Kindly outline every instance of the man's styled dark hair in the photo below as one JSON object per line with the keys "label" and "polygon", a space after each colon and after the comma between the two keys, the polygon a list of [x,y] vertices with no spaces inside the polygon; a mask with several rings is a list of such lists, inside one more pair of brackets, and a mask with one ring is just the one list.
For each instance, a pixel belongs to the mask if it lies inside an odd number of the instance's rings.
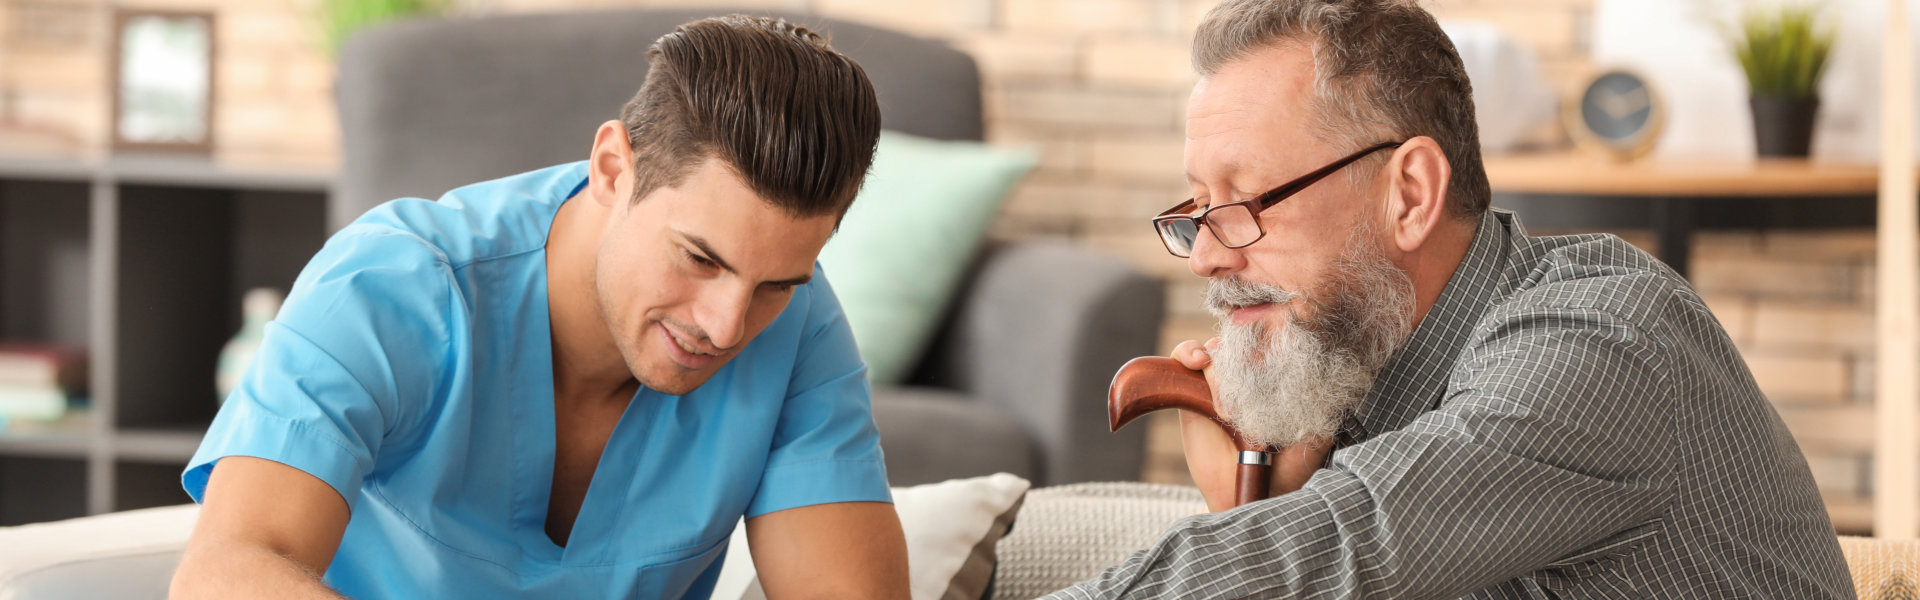
{"label": "man's styled dark hair", "polygon": [[1319,139],[1353,149],[1381,141],[1401,141],[1416,136],[1431,136],[1443,150],[1452,168],[1448,197],[1456,216],[1477,217],[1488,208],[1491,192],[1482,161],[1470,81],[1456,49],[1434,18],[1414,0],[1226,0],[1209,11],[1197,29],[1192,52],[1193,65],[1202,77],[1214,75],[1227,64],[1264,47],[1289,42],[1309,44],[1315,61],[1317,96],[1310,104],[1320,118]]}
{"label": "man's styled dark hair", "polygon": [[880,130],[880,111],[873,87],[861,66],[829,46],[822,36],[785,20],[736,14],[690,22],[659,38],[648,51],[650,70],[637,94],[622,109],[621,118],[636,156],[635,202],[659,188],[677,186],[704,160],[717,157],[734,170],[754,192],[795,218],[845,215],[870,168]]}

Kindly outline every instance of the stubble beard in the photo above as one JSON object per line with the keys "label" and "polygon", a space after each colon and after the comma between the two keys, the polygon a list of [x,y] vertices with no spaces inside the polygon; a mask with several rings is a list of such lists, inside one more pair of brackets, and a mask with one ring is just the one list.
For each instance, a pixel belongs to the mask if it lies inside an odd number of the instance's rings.
{"label": "stubble beard", "polygon": [[616,291],[608,288],[607,282],[612,280],[606,274],[597,272],[597,264],[594,285],[595,300],[601,325],[607,329],[621,358],[636,381],[645,388],[670,395],[680,395],[690,392],[692,388],[670,380],[659,380],[646,370],[645,347],[648,343],[646,338],[652,324],[663,327],[642,317],[637,324],[627,323],[614,300]]}
{"label": "stubble beard", "polygon": [[[1306,292],[1293,292],[1274,286],[1225,277],[1211,280],[1206,297],[1207,309],[1217,317],[1221,344],[1211,353],[1217,388],[1215,394],[1221,416],[1248,442],[1276,447],[1290,446],[1310,437],[1332,437],[1365,399],[1377,377],[1413,331],[1413,285],[1408,275],[1390,262],[1374,243],[1370,227],[1356,228],[1330,272]],[[1276,328],[1263,321],[1235,325],[1230,318],[1234,309],[1272,301],[1280,311],[1282,323]]]}

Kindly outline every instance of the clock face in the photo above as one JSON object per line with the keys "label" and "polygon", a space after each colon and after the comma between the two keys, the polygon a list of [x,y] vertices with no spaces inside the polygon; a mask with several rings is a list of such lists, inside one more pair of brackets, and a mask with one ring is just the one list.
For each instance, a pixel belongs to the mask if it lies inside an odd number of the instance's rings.
{"label": "clock face", "polygon": [[1601,76],[1590,84],[1581,98],[1580,117],[1583,124],[1596,138],[1610,146],[1631,146],[1647,134],[1654,119],[1654,106],[1652,93],[1647,84],[1636,76],[1623,72],[1612,72]]}

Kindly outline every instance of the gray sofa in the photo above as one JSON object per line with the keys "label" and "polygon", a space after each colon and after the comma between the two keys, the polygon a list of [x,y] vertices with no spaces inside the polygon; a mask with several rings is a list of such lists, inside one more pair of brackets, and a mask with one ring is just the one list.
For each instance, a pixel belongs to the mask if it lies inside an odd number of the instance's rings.
{"label": "gray sofa", "polygon": [[[1128,358],[1154,352],[1164,303],[1162,284],[1118,260],[1062,244],[1016,243],[990,246],[979,258],[947,321],[906,387],[877,390],[874,409],[894,486],[1001,472],[1016,473],[1039,484],[1138,479],[1144,455],[1144,428],[1107,433],[1103,402],[1110,375]],[[343,45],[337,87],[345,160],[331,211],[336,228],[380,202],[405,195],[432,198],[453,187],[585,157],[595,127],[616,114],[644,78],[646,47],[680,23],[725,11],[626,11],[406,21],[368,30]],[[983,131],[978,71],[970,57],[941,43],[854,23],[790,14],[781,16],[826,32],[836,47],[861,62],[876,86],[886,128],[920,136],[952,140],[981,140]]]}

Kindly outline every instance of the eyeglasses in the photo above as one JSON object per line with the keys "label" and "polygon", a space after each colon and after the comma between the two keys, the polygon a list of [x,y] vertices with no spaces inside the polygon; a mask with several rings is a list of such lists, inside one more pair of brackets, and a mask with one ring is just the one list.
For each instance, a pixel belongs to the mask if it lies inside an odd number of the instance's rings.
{"label": "eyeglasses", "polygon": [[1161,239],[1170,253],[1177,257],[1186,258],[1191,256],[1200,227],[1204,224],[1225,247],[1237,249],[1253,244],[1265,235],[1257,217],[1259,213],[1292,196],[1350,164],[1377,151],[1401,147],[1402,142],[1383,142],[1366,148],[1248,200],[1213,205],[1198,214],[1185,214],[1196,206],[1194,200],[1189,199],[1156,216],[1152,221]]}

